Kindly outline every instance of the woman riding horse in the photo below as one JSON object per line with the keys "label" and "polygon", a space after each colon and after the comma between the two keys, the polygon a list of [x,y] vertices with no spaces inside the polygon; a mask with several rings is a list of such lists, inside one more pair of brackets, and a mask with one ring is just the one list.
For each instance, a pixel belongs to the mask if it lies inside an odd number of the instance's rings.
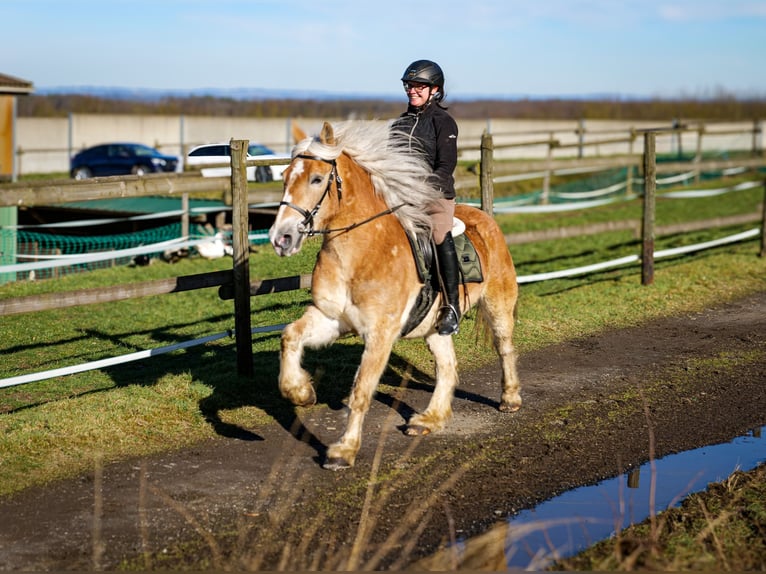
{"label": "woman riding horse", "polygon": [[405,134],[409,139],[411,149],[421,154],[432,169],[437,185],[443,196],[429,208],[433,228],[432,235],[437,256],[436,260],[443,300],[437,330],[440,335],[451,335],[459,332],[460,306],[458,294],[458,264],[454,241],[451,233],[455,208],[455,194],[453,173],[457,163],[457,146],[458,128],[455,121],[441,104],[445,96],[444,87],[445,80],[443,72],[439,65],[429,60],[417,60],[407,67],[401,79],[409,101],[408,109],[392,124],[392,129]]}

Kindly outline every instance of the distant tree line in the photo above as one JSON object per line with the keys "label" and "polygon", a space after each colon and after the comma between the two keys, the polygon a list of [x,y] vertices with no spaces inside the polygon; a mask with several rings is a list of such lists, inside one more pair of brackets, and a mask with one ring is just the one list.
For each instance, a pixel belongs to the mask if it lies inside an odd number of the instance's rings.
{"label": "distant tree line", "polygon": [[[170,97],[154,100],[109,98],[86,95],[62,94],[32,95],[18,98],[18,117],[61,117],[70,114],[147,114],[205,116],[252,117],[260,118],[279,117],[355,118],[366,119],[395,117],[403,111],[405,102],[382,99],[358,99],[336,100],[306,99],[269,99],[247,100],[206,96]],[[740,121],[766,118],[766,98],[740,99],[724,95],[713,99],[648,99],[644,100],[598,99],[566,99],[460,100],[449,103],[450,112],[458,119],[514,118],[523,119],[558,119],[665,120],[670,121],[677,118]]]}

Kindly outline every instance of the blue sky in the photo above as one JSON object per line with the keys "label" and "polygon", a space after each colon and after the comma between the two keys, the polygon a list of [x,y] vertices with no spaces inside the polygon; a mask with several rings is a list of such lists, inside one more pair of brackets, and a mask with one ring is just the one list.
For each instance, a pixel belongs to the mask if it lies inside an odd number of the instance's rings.
{"label": "blue sky", "polygon": [[309,0],[0,0],[0,72],[32,81],[36,87],[85,86],[164,89],[251,88],[316,91],[377,96],[402,96],[399,79],[408,62],[425,57],[437,61],[446,71],[448,97],[493,96],[565,96],[599,94],[660,97],[705,97],[723,94],[766,98],[766,0],[745,0]]}

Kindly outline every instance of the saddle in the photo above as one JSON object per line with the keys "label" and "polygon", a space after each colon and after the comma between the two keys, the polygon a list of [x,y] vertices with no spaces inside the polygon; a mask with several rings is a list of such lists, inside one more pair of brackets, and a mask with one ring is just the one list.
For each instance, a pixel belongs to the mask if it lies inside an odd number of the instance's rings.
{"label": "saddle", "polygon": [[[439,279],[435,259],[435,250],[431,240],[427,241],[418,241],[408,236],[420,282],[422,286],[417,298],[406,323],[401,332],[401,336],[405,336],[422,322],[440,293]],[[467,283],[479,283],[483,281],[483,275],[479,258],[475,248],[468,237],[464,234],[465,224],[455,217],[452,232],[459,265],[460,281],[463,285]]]}

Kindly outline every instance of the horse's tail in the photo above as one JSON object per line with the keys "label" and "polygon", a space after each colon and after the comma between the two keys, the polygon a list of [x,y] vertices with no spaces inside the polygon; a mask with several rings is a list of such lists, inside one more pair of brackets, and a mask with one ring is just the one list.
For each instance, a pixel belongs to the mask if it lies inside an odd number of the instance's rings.
{"label": "horse's tail", "polygon": [[474,336],[476,345],[479,346],[485,347],[490,344],[494,344],[494,339],[482,305],[478,305],[478,313],[476,313],[476,319],[474,323]]}
{"label": "horse's tail", "polygon": [[[490,320],[486,315],[487,311],[481,302],[477,307],[476,319],[474,325],[474,333],[476,344],[481,344],[486,345],[491,343],[494,344],[494,335],[492,332]],[[521,292],[517,290],[517,295],[513,303],[512,315],[514,324],[518,322],[519,304]]]}

